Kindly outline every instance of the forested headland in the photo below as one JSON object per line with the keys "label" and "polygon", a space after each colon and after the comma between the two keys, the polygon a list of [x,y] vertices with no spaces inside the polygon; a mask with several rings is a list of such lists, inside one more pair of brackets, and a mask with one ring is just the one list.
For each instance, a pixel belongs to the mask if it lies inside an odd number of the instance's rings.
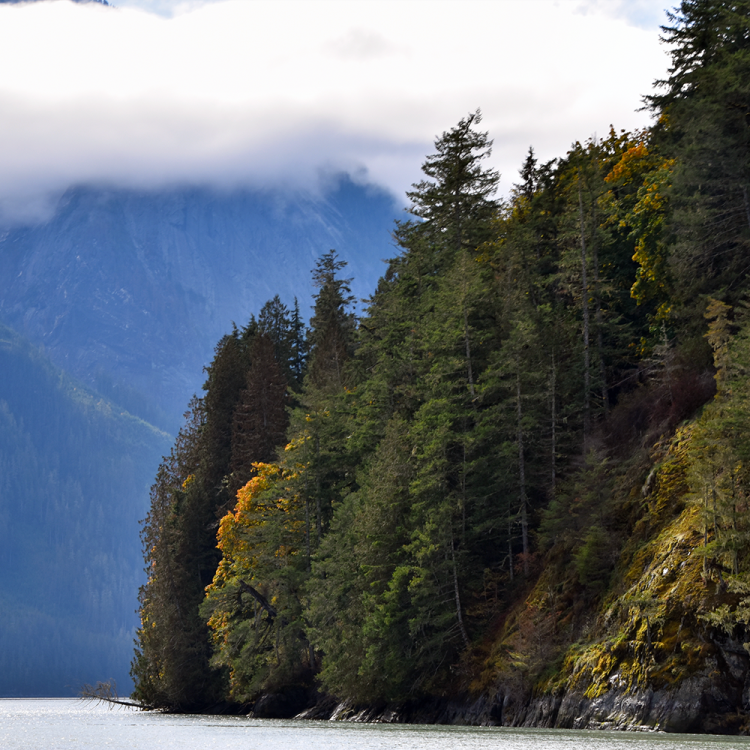
{"label": "forested headland", "polygon": [[180,434],[156,477],[142,534],[148,579],[140,594],[141,624],[132,671],[136,698],[149,707],[178,711],[251,709],[260,716],[355,714],[380,718],[562,726],[645,726],[694,731],[744,731],[748,728],[750,589],[750,382],[750,275],[750,1],[684,0],[663,32],[673,58],[670,73],[645,100],[655,124],[640,132],[617,131],[575,143],[564,156],[540,164],[531,148],[508,200],[497,200],[498,174],[486,166],[492,143],[477,110],[438,137],[423,165],[424,178],[408,194],[410,215],[393,229],[397,250],[361,316],[355,315],[345,264],[330,250],[316,263],[313,316],[306,325],[299,302],[288,308],[278,297],[218,342],[201,398],[193,399]]}

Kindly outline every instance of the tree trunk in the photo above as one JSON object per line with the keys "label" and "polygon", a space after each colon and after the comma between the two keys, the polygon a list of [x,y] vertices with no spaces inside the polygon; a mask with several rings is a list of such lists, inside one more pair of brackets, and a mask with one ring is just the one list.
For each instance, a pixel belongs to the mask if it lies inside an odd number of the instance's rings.
{"label": "tree trunk", "polygon": [[473,373],[472,368],[470,343],[468,323],[468,315],[465,303],[463,310],[464,326],[464,333],[467,368],[467,375],[470,393],[472,400],[472,405],[476,410],[476,405],[475,401],[476,397],[475,390]]}
{"label": "tree trunk", "polygon": [[732,471],[732,549],[731,553],[732,563],[732,572],[735,576],[739,574],[737,543],[737,504],[736,481],[736,475]]}
{"label": "tree trunk", "polygon": [[305,502],[305,532],[306,554],[306,567],[308,574],[311,570],[311,558],[310,535],[310,505],[309,498],[306,493]]}
{"label": "tree trunk", "polygon": [[467,286],[468,286],[466,265],[467,261],[467,255],[465,252],[461,254],[462,296],[462,304],[464,335],[465,352],[467,371],[467,378],[472,401],[472,405],[476,410],[475,397],[476,399],[474,380],[472,365],[467,306]]}
{"label": "tree trunk", "polygon": [[316,435],[316,457],[318,466],[316,466],[316,511],[317,533],[317,542],[319,547],[321,542],[322,536],[321,501],[321,487],[319,462],[320,452],[320,440],[319,435]]}
{"label": "tree trunk", "polygon": [[597,352],[599,363],[599,371],[601,383],[601,392],[603,409],[606,418],[609,411],[609,400],[606,376],[606,372],[603,349],[603,325],[601,303],[599,271],[598,254],[598,244],[596,240],[596,206],[592,199],[592,212],[593,218],[591,250],[594,269],[595,318],[597,333]]}
{"label": "tree trunk", "polygon": [[584,453],[588,444],[591,423],[590,416],[590,328],[588,298],[587,271],[587,259],[585,237],[585,228],[580,177],[580,171],[578,188],[579,198],[579,214],[581,238],[581,277],[582,299],[583,325],[584,367]]}
{"label": "tree trunk", "polygon": [[458,624],[465,645],[468,650],[470,644],[464,624],[460,596],[455,552],[453,531],[451,527],[450,538],[453,576],[455,599]]}
{"label": "tree trunk", "polygon": [[[704,484],[703,492],[704,498],[704,537],[703,542],[704,550],[707,548],[708,540],[708,487]],[[708,555],[704,554],[703,561],[703,577],[706,578],[708,569],[707,556]]]}
{"label": "tree trunk", "polygon": [[276,610],[261,593],[241,579],[238,580],[241,591],[250,594],[260,606],[262,608],[267,612],[270,618],[276,618],[278,614]]}
{"label": "tree trunk", "polygon": [[465,544],[466,530],[466,476],[467,472],[466,449],[466,441],[464,438],[462,447],[463,449],[463,464],[461,476],[461,509],[462,513],[461,528],[461,540],[462,544]]}
{"label": "tree trunk", "polygon": [[551,367],[550,390],[551,431],[551,488],[553,495],[556,487],[556,367],[554,351],[551,358],[552,362]]}
{"label": "tree trunk", "polygon": [[[304,471],[304,478],[305,506],[305,532],[306,554],[306,567],[308,574],[311,570],[311,537],[310,510],[310,501],[308,485],[308,472]],[[304,444],[305,448],[305,465],[309,467],[308,440],[305,440]]]}
{"label": "tree trunk", "polygon": [[522,411],[521,396],[520,373],[517,365],[516,389],[517,405],[517,436],[519,468],[520,500],[520,512],[522,535],[522,543],[524,576],[528,576],[529,572],[528,559],[529,550],[528,537],[527,501],[526,486],[525,465],[524,452],[524,439],[522,425]]}

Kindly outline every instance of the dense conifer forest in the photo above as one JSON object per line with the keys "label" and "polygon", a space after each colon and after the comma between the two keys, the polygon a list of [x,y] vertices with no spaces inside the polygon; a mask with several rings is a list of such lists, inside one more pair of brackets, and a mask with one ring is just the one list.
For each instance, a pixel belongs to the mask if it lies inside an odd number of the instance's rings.
{"label": "dense conifer forest", "polygon": [[393,229],[397,250],[361,316],[355,316],[346,267],[333,250],[322,255],[313,271],[316,293],[309,327],[297,302],[290,309],[276,296],[242,329],[236,328],[218,343],[201,398],[192,401],[182,431],[156,477],[142,535],[149,579],[140,594],[141,622],[133,668],[136,697],[150,707],[187,711],[220,705],[255,706],[260,696],[282,696],[276,715],[293,714],[326,695],[366,705],[485,694],[510,696],[511,703],[577,689],[591,699],[619,685],[674,690],[717,660],[724,642],[744,643],[750,618],[749,487],[750,333],[747,298],[750,266],[750,1],[683,0],[663,32],[673,58],[669,74],[646,100],[655,124],[640,132],[617,131],[575,143],[564,156],[541,164],[530,149],[508,200],[496,199],[499,175],[485,165],[493,145],[476,111],[439,136],[409,197],[410,214]]}

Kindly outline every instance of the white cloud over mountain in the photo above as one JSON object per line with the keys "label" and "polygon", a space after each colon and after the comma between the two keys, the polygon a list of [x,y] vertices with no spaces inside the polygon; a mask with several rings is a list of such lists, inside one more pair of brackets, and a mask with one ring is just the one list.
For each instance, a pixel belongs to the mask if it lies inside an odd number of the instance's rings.
{"label": "white cloud over mountain", "polygon": [[169,18],[147,10],[165,10],[156,0],[130,0],[117,9],[59,1],[0,6],[0,213],[9,219],[37,216],[60,192],[73,183],[92,182],[148,188],[186,182],[231,187],[235,185],[315,187],[321,174],[341,169],[402,194],[419,175],[419,167],[435,136],[478,107],[484,112],[483,126],[495,140],[493,163],[503,173],[502,188],[507,192],[530,144],[543,160],[563,154],[573,140],[605,134],[610,124],[629,129],[647,124],[648,115],[635,112],[654,79],[664,75],[667,61],[651,18],[661,17],[654,2],[547,0],[356,0],[229,0],[207,3],[176,3]]}

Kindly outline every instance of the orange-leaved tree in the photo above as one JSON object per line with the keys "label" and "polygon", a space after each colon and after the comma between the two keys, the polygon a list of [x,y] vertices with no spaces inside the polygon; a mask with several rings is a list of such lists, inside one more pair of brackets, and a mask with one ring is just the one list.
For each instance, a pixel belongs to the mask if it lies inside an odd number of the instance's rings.
{"label": "orange-leaved tree", "polygon": [[256,475],[237,492],[237,505],[221,519],[218,534],[218,544],[222,557],[213,581],[206,589],[206,598],[202,610],[212,631],[214,649],[213,666],[229,668],[230,691],[233,698],[242,702],[254,699],[262,692],[297,681],[305,681],[314,665],[311,650],[305,636],[302,614],[301,591],[307,575],[305,504],[303,489],[304,464],[295,462],[300,446],[294,443],[286,447],[283,464],[257,463],[253,465]]}

